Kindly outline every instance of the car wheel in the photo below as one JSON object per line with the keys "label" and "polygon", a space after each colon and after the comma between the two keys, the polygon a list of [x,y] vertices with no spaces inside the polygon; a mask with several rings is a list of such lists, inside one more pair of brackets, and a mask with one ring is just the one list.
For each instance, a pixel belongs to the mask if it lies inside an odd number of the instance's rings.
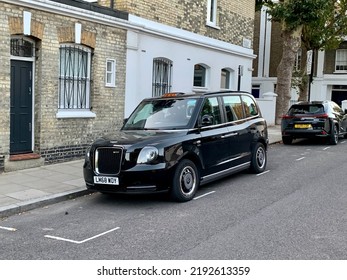
{"label": "car wheel", "polygon": [[283,144],[288,145],[290,145],[291,144],[293,139],[291,138],[293,137],[287,136],[283,136],[282,139]]}
{"label": "car wheel", "polygon": [[264,171],[266,167],[267,161],[267,153],[265,148],[263,144],[259,142],[255,144],[255,146],[252,153],[251,163],[251,167],[250,168],[253,173],[260,173]]}
{"label": "car wheel", "polygon": [[175,201],[184,202],[191,200],[194,196],[196,192],[199,185],[199,178],[198,171],[194,163],[190,160],[184,159],[178,165],[174,173],[171,192],[171,196]]}
{"label": "car wheel", "polygon": [[338,126],[336,125],[334,125],[332,129],[332,131],[330,137],[330,144],[335,145],[339,144],[338,143],[338,137],[339,139],[338,130]]}

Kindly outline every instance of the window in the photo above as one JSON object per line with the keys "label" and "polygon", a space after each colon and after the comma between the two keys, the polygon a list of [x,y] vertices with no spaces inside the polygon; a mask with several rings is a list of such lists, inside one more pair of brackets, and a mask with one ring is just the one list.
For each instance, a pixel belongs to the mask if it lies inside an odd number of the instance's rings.
{"label": "window", "polygon": [[207,3],[207,25],[217,26],[217,0],[208,0]]}
{"label": "window", "polygon": [[212,98],[207,98],[204,102],[203,108],[201,112],[200,116],[202,119],[208,116],[211,118],[212,124],[219,124],[223,121],[221,121],[221,115],[218,100],[216,97],[210,97]]}
{"label": "window", "polygon": [[172,61],[168,59],[164,58],[155,58],[153,61],[153,66],[152,87],[152,96],[155,97],[160,96],[166,93],[171,91],[171,87],[172,87],[171,83],[172,69]]}
{"label": "window", "polygon": [[252,95],[256,98],[259,98],[260,96],[260,85],[258,84],[252,84],[252,92],[251,90]]}
{"label": "window", "polygon": [[116,61],[113,59],[107,59],[106,62],[106,75],[105,79],[106,83],[106,87],[115,87],[116,85]]}
{"label": "window", "polygon": [[294,68],[295,71],[299,71],[301,70],[302,58],[302,49],[298,49],[298,50],[295,57]]}
{"label": "window", "polygon": [[27,39],[28,38],[11,38],[11,55],[15,56],[26,57],[33,57],[35,54],[35,44]]}
{"label": "window", "polygon": [[347,49],[337,49],[336,52],[336,57],[335,70],[338,71],[347,71]]}
{"label": "window", "polygon": [[232,88],[230,86],[230,81],[231,75],[229,70],[227,69],[222,69],[221,72],[221,88],[224,89],[228,89]]}
{"label": "window", "polygon": [[223,98],[224,106],[226,110],[227,120],[228,122],[237,120],[243,118],[243,112],[241,100],[239,96],[224,96]]}
{"label": "window", "polygon": [[206,87],[206,73],[207,73],[206,69],[203,65],[197,64],[194,67],[194,87]]}
{"label": "window", "polygon": [[91,62],[91,49],[78,45],[62,45],[60,48],[60,66],[59,89],[59,109],[79,110],[84,109],[90,109],[90,84]]}
{"label": "window", "polygon": [[258,110],[256,105],[252,98],[248,96],[242,96],[242,102],[244,106],[244,110],[245,112],[246,118],[258,115]]}

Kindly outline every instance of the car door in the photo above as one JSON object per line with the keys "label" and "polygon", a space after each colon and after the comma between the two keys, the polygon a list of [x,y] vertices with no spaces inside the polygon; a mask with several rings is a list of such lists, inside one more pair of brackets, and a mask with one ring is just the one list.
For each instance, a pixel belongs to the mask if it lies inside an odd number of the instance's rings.
{"label": "car door", "polygon": [[248,121],[246,120],[245,111],[243,105],[242,100],[240,95],[230,95],[228,96],[223,96],[223,105],[225,109],[227,122],[229,123],[228,128],[228,133],[229,147],[231,163],[233,167],[241,165],[250,160],[250,130]]}
{"label": "car door", "polygon": [[203,176],[217,172],[230,167],[230,132],[226,123],[222,123],[221,105],[217,97],[207,97],[204,101],[199,117],[199,122],[201,138],[200,141],[200,150],[202,159],[202,163],[204,167]]}
{"label": "car door", "polygon": [[341,132],[343,134],[347,132],[347,115],[341,108],[341,107],[334,102],[330,102],[330,107],[339,125],[340,130],[340,134]]}

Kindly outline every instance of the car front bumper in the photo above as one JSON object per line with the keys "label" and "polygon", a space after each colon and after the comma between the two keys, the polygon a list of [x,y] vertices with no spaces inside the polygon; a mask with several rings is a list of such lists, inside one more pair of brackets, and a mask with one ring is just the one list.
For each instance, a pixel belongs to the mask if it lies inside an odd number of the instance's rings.
{"label": "car front bumper", "polygon": [[171,169],[165,169],[163,164],[154,166],[143,171],[138,170],[136,171],[122,171],[116,175],[105,175],[106,178],[110,176],[118,179],[118,184],[102,184],[94,183],[94,176],[100,176],[100,174],[95,173],[91,166],[88,162],[85,162],[83,168],[84,179],[86,184],[87,189],[94,191],[98,191],[104,193],[147,193],[160,192],[169,190],[171,183],[172,174],[171,173]]}

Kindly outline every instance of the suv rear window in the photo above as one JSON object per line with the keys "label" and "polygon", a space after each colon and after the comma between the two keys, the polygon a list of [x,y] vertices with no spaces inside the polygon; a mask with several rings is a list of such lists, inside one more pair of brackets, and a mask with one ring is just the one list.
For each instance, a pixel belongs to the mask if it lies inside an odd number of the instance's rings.
{"label": "suv rear window", "polygon": [[316,104],[312,105],[293,105],[290,109],[288,113],[288,115],[307,114],[320,114],[324,113],[324,106],[320,104]]}

